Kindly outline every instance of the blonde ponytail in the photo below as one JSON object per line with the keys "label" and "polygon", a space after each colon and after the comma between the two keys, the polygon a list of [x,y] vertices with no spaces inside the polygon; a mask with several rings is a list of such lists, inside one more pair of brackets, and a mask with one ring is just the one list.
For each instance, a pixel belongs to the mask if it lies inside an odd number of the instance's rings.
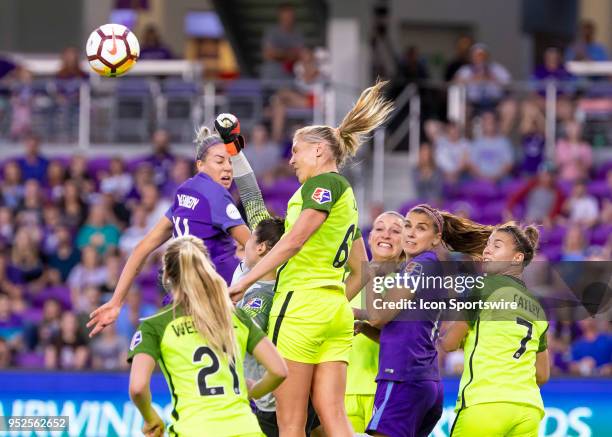
{"label": "blonde ponytail", "polygon": [[164,282],[169,284],[172,290],[174,304],[174,308],[181,307],[185,309],[185,314],[191,317],[197,330],[217,354],[226,356],[229,362],[233,361],[237,352],[236,340],[232,320],[233,305],[230,300],[225,282],[221,276],[217,273],[209,260],[207,251],[202,241],[194,236],[184,236],[175,239],[170,243],[164,255]]}
{"label": "blonde ponytail", "polygon": [[383,97],[382,88],[389,82],[385,81],[377,81],[373,86],[363,91],[355,105],[344,118],[337,129],[340,139],[339,144],[341,160],[342,163],[347,157],[353,157],[356,153],[363,140],[363,136],[383,124],[393,109],[393,103]]}
{"label": "blonde ponytail", "polygon": [[307,126],[296,131],[295,136],[309,143],[326,143],[330,148],[338,167],[342,166],[348,158],[355,156],[363,140],[363,136],[383,124],[393,109],[393,103],[383,97],[382,88],[388,83],[379,81],[375,85],[363,91],[355,105],[344,118],[337,129],[327,126]]}

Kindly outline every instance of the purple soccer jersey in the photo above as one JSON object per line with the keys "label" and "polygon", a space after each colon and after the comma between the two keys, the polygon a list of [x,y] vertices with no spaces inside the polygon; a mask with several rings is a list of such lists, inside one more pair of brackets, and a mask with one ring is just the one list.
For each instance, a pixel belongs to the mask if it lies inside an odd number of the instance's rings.
{"label": "purple soccer jersey", "polygon": [[227,190],[204,173],[198,173],[197,175],[187,180],[177,189],[173,204],[166,213],[166,217],[173,223],[174,228],[173,233],[174,237],[193,235],[203,240],[209,252],[217,271],[225,280],[229,284],[232,278],[233,273],[239,261],[235,254],[236,247],[233,239],[228,232],[231,227],[245,224],[231,196]]}
{"label": "purple soccer jersey", "polygon": [[[405,309],[401,312],[390,322],[385,325],[381,331],[380,337],[379,370],[376,381],[396,381],[400,382],[409,381],[439,380],[438,359],[435,343],[438,331],[437,325],[440,312],[436,310]],[[418,255],[408,262],[404,271],[410,276],[423,276],[440,274],[441,267],[437,256],[434,252],[428,251]],[[441,290],[429,290],[417,289],[413,301],[428,300],[428,295],[432,297]]]}

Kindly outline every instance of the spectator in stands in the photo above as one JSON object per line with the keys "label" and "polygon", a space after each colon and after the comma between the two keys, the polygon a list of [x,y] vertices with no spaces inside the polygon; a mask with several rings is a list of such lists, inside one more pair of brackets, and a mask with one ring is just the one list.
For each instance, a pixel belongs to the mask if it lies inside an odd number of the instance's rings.
{"label": "spectator in stands", "polygon": [[167,199],[160,198],[158,188],[153,184],[147,184],[142,187],[140,203],[145,209],[147,216],[147,228],[152,229],[155,225],[165,214],[172,205],[172,203]]}
{"label": "spectator in stands", "polygon": [[570,369],[573,374],[583,376],[593,376],[598,375],[607,376],[612,375],[612,336],[607,332],[598,330],[598,320],[591,318],[580,320],[579,324],[582,331],[582,337],[573,343],[571,347],[571,360]]}
{"label": "spectator in stands", "polygon": [[441,199],[443,184],[443,175],[436,163],[431,145],[427,143],[423,143],[419,149],[419,157],[418,162],[413,172],[413,177],[418,199],[422,201],[435,204]]}
{"label": "spectator in stands", "polygon": [[606,189],[605,193],[602,197],[601,218],[601,222],[605,224],[612,224],[612,169],[607,171],[606,178]]}
{"label": "spectator in stands", "polygon": [[4,204],[13,210],[21,203],[24,193],[24,189],[21,169],[19,165],[16,161],[9,161],[4,164],[3,173],[3,180],[0,188]]}
{"label": "spectator in stands", "polygon": [[313,50],[309,48],[304,48],[300,50],[300,56],[295,65],[295,79],[292,87],[283,88],[278,91],[271,99],[272,137],[274,141],[280,142],[286,138],[285,125],[288,109],[312,109],[315,104],[315,87],[322,82],[322,76]]}
{"label": "spectator in stands", "polygon": [[45,300],[43,306],[42,321],[38,324],[37,335],[37,345],[44,350],[47,346],[51,344],[52,339],[56,338],[60,331],[60,325],[62,310],[61,303],[56,299],[53,298]]}
{"label": "spectator in stands", "polygon": [[595,225],[599,218],[599,206],[596,198],[588,193],[587,185],[586,181],[577,181],[573,187],[571,195],[566,201],[563,209],[571,224],[580,225],[587,228]]}
{"label": "spectator in stands", "polygon": [[138,327],[140,323],[140,319],[155,314],[158,307],[142,300],[142,293],[140,289],[133,287],[126,297],[126,304],[121,309],[118,317],[115,323],[119,335],[125,338],[131,338]]}
{"label": "spectator in stands", "polygon": [[171,151],[170,138],[168,131],[161,129],[154,132],[152,139],[153,147],[153,153],[145,158],[145,162],[151,164],[154,177],[154,182],[157,186],[161,186],[165,183],[169,176],[176,157]]}
{"label": "spectator in stands", "polygon": [[9,207],[5,206],[0,206],[0,246],[3,242],[5,244],[10,242],[13,237],[14,227],[13,212]]}
{"label": "spectator in stands", "polygon": [[42,253],[45,257],[56,252],[58,243],[56,238],[55,231],[62,223],[62,216],[59,207],[53,204],[47,204],[43,209],[43,216],[42,237],[40,245]]}
{"label": "spectator in stands", "polygon": [[53,253],[49,254],[48,261],[48,265],[49,269],[56,271],[58,276],[57,283],[65,283],[68,279],[70,273],[75,266],[78,265],[81,259],[81,252],[74,246],[72,236],[68,227],[63,225],[56,228],[54,232],[57,248]]}
{"label": "spectator in stands", "polygon": [[117,285],[123,266],[123,262],[118,250],[113,250],[105,256],[105,260],[104,261],[106,273],[106,278],[105,282],[101,285],[100,289],[100,293],[107,294],[110,299],[110,297],[114,291]]}
{"label": "spectator in stands", "polygon": [[94,192],[96,187],[93,175],[89,174],[86,156],[76,154],[71,157],[68,169],[68,178],[77,185],[84,199],[87,199],[90,194]]}
{"label": "spectator in stands", "polygon": [[561,261],[585,261],[587,244],[584,234],[584,230],[581,226],[573,225],[567,229],[563,244],[563,249],[561,257]]}
{"label": "spectator in stands", "polygon": [[263,40],[263,57],[264,61],[261,66],[260,75],[262,79],[274,81],[275,80],[292,79],[293,67],[299,56],[301,50],[304,46],[304,39],[302,33],[295,28],[295,13],[293,5],[285,3],[279,6],[278,11],[278,21],[277,25],[266,30]]}
{"label": "spectator in stands", "polygon": [[13,140],[17,140],[29,134],[32,130],[32,104],[34,99],[33,78],[32,73],[24,68],[16,68],[10,82],[10,103],[11,105],[10,136]]}
{"label": "spectator in stands", "polygon": [[63,186],[66,179],[66,172],[62,163],[58,160],[50,160],[47,170],[45,189],[48,195],[45,197],[54,202],[62,198],[63,190]]}
{"label": "spectator in stands", "polygon": [[[194,175],[194,168],[193,163],[186,159],[182,158],[177,158],[172,168],[170,177],[163,186],[161,192],[162,198],[171,199],[175,196],[176,191],[181,184]],[[249,137],[249,149],[252,149],[253,144],[252,137]],[[249,161],[252,163],[251,153],[249,153]]]}
{"label": "spectator in stands", "polygon": [[608,60],[608,55],[605,46],[595,41],[596,29],[594,22],[585,19],[581,24],[579,34],[576,40],[567,50],[565,54],[566,60],[589,61],[604,61]]}
{"label": "spectator in stands", "polygon": [[0,294],[5,294],[10,298],[14,307],[18,309],[25,308],[26,304],[23,300],[23,289],[17,284],[14,281],[9,275],[9,260],[6,254],[0,251]]}
{"label": "spectator in stands", "polygon": [[124,162],[121,157],[115,157],[110,160],[108,173],[102,173],[100,176],[100,191],[103,193],[108,193],[113,195],[117,199],[124,199],[131,190],[133,185],[133,180],[131,174],[125,170]]}
{"label": "spectator in stands", "polygon": [[429,73],[426,62],[420,55],[418,47],[412,44],[405,49],[399,62],[398,69],[399,82],[404,86],[410,83],[418,83],[429,78]]}
{"label": "spectator in stands", "polygon": [[14,283],[26,285],[30,292],[35,291],[40,291],[46,284],[46,279],[44,273],[44,265],[39,250],[39,241],[40,235],[29,228],[25,227],[21,227],[17,231],[15,235],[11,252],[9,271],[9,276]]}
{"label": "spectator in stands", "polygon": [[64,80],[79,79],[83,79],[88,78],[88,74],[81,69],[79,61],[79,50],[74,47],[66,47],[61,54],[61,64],[59,69],[56,74],[56,78]]}
{"label": "spectator in stands", "polygon": [[574,181],[588,178],[592,163],[592,147],[582,139],[582,132],[581,125],[576,121],[569,121],[565,123],[565,138],[558,139],[555,150],[555,160],[560,172],[560,178],[567,181]]}
{"label": "spectator in stands", "polygon": [[452,81],[458,71],[464,66],[470,64],[470,50],[474,43],[473,38],[467,35],[459,37],[455,45],[455,54],[453,59],[447,64],[444,75],[444,80],[448,82]]}
{"label": "spectator in stands", "polygon": [[11,299],[7,294],[0,293],[0,338],[5,340],[11,348],[16,349],[20,348],[22,346],[23,338],[25,331],[25,326],[21,317],[13,311]]}
{"label": "spectator in stands", "polygon": [[162,42],[157,29],[154,25],[150,24],[145,29],[141,40],[142,42],[139,59],[150,60],[168,60],[174,58],[168,47]]}
{"label": "spectator in stands", "polygon": [[128,341],[124,337],[117,335],[116,324],[112,324],[97,338],[91,343],[92,368],[95,370],[115,370],[126,369],[129,365],[127,361]]}
{"label": "spectator in stands", "polygon": [[81,262],[74,267],[68,276],[67,283],[71,291],[71,299],[74,307],[78,307],[83,297],[84,291],[88,286],[100,287],[106,282],[107,276],[107,270],[105,266],[101,265],[100,261],[100,257],[95,247],[87,246],[82,249],[82,257]]}
{"label": "spectator in stands", "polygon": [[60,331],[52,338],[50,343],[45,349],[45,368],[50,369],[77,370],[84,369],[87,364],[89,354],[88,353],[86,340],[80,333],[77,319],[74,313],[67,311],[62,314],[60,325]]}
{"label": "spectator in stands", "polygon": [[522,218],[526,223],[542,223],[548,226],[552,225],[558,216],[562,209],[564,196],[562,191],[556,181],[556,169],[549,163],[544,163],[540,168],[537,176],[533,178],[515,193],[510,196],[507,203],[505,214],[507,219],[513,218],[515,208],[518,204],[525,203],[525,212]]}
{"label": "spectator in stands", "polygon": [[425,129],[430,140],[434,145],[434,154],[435,160],[438,166],[443,173],[446,181],[452,183],[457,182],[462,174],[468,167],[471,148],[470,142],[462,135],[459,125],[454,122],[450,122],[445,125],[436,121],[430,121],[425,123]]}
{"label": "spectator in stands", "polygon": [[272,173],[278,165],[281,157],[281,148],[279,144],[274,142],[269,139],[267,128],[262,124],[256,124],[249,135],[248,154],[249,161],[257,177],[263,180],[269,180]]}
{"label": "spectator in stands", "polygon": [[485,112],[482,116],[481,120],[482,126],[482,135],[473,140],[470,155],[469,169],[474,178],[480,179],[484,179],[496,182],[506,178],[510,173],[513,167],[514,159],[514,153],[513,148],[508,138],[499,133],[497,115],[492,112]]}
{"label": "spectator in stands", "polygon": [[545,50],[543,57],[543,63],[535,67],[532,75],[532,79],[538,81],[543,81],[552,80],[560,82],[574,80],[574,76],[569,73],[565,68],[560,50],[554,47],[550,47]]}
{"label": "spectator in stands", "polygon": [[7,342],[4,338],[0,338],[0,369],[6,369],[12,366],[12,352]]}
{"label": "spectator in stands", "polygon": [[40,152],[40,142],[39,138],[33,135],[30,135],[24,140],[25,156],[18,159],[17,161],[20,168],[23,180],[35,179],[41,183],[45,182],[46,175],[49,162]]}
{"label": "spectator in stands", "polygon": [[545,137],[544,133],[545,125],[545,120],[543,115],[535,104],[527,104],[523,106],[523,111],[520,126],[522,161],[520,169],[523,176],[532,176],[536,174],[545,157]]}
{"label": "spectator in stands", "polygon": [[119,247],[123,255],[128,256],[147,233],[149,229],[147,222],[147,212],[144,207],[140,205],[136,205],[133,209],[130,221],[130,225],[121,235],[119,243]]}
{"label": "spectator in stands", "polygon": [[470,51],[470,64],[465,65],[458,70],[454,78],[454,82],[466,85],[467,97],[476,114],[495,109],[504,96],[504,91],[503,87],[509,83],[511,79],[510,74],[506,68],[500,64],[490,60],[490,55],[487,47],[483,44],[478,43],[473,46]]}
{"label": "spectator in stands", "polygon": [[109,217],[109,213],[102,203],[93,204],[89,213],[88,218],[84,226],[82,226],[77,235],[77,245],[80,249],[90,245],[96,248],[100,254],[104,254],[110,247],[118,245],[120,234],[119,229],[114,225],[110,223]]}
{"label": "spectator in stands", "polygon": [[17,209],[17,213],[15,222],[17,226],[38,226],[42,225],[42,216],[44,204],[44,194],[41,189],[38,181],[34,179],[30,179],[25,182],[24,187],[24,196],[20,204]]}
{"label": "spectator in stands", "polygon": [[0,80],[9,78],[11,74],[14,74],[15,70],[19,67],[14,63],[12,59],[10,59],[4,55],[0,53]]}
{"label": "spectator in stands", "polygon": [[73,229],[80,228],[84,222],[88,214],[88,206],[82,198],[80,194],[78,184],[69,178],[64,184],[63,191],[63,195],[59,202],[59,205],[66,225]]}

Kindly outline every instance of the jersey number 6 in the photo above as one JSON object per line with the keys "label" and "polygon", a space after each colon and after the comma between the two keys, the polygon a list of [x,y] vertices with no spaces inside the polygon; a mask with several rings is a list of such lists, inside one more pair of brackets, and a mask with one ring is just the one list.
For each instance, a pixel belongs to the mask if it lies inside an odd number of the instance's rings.
{"label": "jersey number 6", "polygon": [[[201,369],[198,373],[197,379],[200,395],[205,396],[224,395],[225,393],[224,387],[220,386],[212,387],[208,387],[206,383],[206,377],[216,373],[220,370],[220,363],[219,359],[213,350],[206,346],[201,346],[196,349],[193,356],[193,363],[196,364],[202,361],[203,357],[206,355],[210,356],[211,361],[210,365]],[[229,368],[233,378],[233,389],[235,394],[240,394],[239,380],[235,366],[232,362],[229,367]]]}
{"label": "jersey number 6", "polygon": [[354,224],[349,227],[339,248],[337,252],[333,261],[333,267],[338,268],[342,268],[346,263],[348,259],[349,255],[349,242],[353,237],[354,232],[355,228]]}

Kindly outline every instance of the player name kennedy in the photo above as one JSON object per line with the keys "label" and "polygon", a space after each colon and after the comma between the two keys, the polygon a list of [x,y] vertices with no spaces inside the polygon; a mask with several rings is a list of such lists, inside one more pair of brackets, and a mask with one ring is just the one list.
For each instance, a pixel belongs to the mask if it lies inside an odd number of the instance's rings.
{"label": "player name kennedy", "polygon": [[402,310],[453,310],[457,311],[472,310],[517,310],[519,307],[519,303],[502,299],[498,301],[483,301],[479,300],[473,301],[466,301],[455,299],[450,299],[447,301],[440,301],[414,300],[405,298],[398,301],[385,302],[382,298],[377,298],[373,300],[374,308],[379,309]]}
{"label": "player name kennedy", "polygon": [[198,203],[201,200],[195,197],[182,194],[177,194],[177,199],[179,203],[179,206],[186,208],[188,208],[194,210]]}

